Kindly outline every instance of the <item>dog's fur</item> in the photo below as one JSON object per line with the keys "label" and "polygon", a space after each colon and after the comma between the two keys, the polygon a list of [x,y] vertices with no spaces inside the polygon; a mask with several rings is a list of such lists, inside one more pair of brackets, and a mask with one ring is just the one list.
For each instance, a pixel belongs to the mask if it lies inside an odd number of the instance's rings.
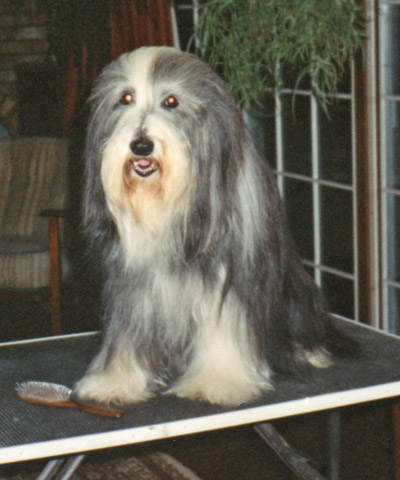
{"label": "dog's fur", "polygon": [[104,296],[105,333],[102,346],[85,375],[75,386],[75,395],[82,399],[121,404],[142,401],[160,391],[223,405],[236,405],[253,400],[272,387],[272,373],[293,371],[306,364],[321,367],[329,365],[334,347],[334,336],[319,289],[303,269],[286,231],[281,203],[273,175],[259,154],[225,85],[215,73],[195,56],[168,47],[149,47],[123,55],[103,71],[91,96],[91,118],[87,137],[84,207],[84,223],[94,251],[100,252],[106,273]]}

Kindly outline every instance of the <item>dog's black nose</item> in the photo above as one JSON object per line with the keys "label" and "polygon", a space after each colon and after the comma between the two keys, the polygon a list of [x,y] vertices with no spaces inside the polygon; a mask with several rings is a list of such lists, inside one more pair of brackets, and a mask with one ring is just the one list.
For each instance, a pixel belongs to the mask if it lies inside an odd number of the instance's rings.
{"label": "dog's black nose", "polygon": [[140,157],[147,157],[151,155],[153,151],[154,147],[154,143],[149,139],[144,138],[134,141],[131,142],[130,147],[134,155]]}

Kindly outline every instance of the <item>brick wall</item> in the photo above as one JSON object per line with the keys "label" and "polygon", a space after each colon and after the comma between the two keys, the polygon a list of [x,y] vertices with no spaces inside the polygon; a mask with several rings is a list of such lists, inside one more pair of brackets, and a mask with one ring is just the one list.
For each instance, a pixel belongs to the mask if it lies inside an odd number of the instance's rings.
{"label": "brick wall", "polygon": [[41,62],[47,58],[48,52],[46,17],[44,13],[38,11],[37,5],[40,0],[28,0],[22,10],[18,15],[13,7],[0,4],[0,122],[7,127],[12,134],[16,134],[18,130],[17,97],[17,81],[15,67],[20,64]]}

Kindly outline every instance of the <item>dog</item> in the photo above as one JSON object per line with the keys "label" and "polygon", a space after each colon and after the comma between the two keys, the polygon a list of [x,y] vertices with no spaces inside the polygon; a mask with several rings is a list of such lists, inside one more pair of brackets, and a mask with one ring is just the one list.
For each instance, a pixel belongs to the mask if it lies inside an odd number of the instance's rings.
{"label": "dog", "polygon": [[74,388],[74,396],[84,401],[123,405],[144,401],[161,392],[229,407],[253,401],[273,388],[274,375],[328,367],[343,347],[343,337],[334,329],[320,290],[304,270],[288,233],[274,174],[260,155],[226,85],[210,67],[195,56],[170,47],[144,47],[119,57],[104,69],[91,94],[86,150],[83,208],[84,229],[90,240],[90,248],[101,261],[105,271],[104,298],[104,336],[100,350]]}

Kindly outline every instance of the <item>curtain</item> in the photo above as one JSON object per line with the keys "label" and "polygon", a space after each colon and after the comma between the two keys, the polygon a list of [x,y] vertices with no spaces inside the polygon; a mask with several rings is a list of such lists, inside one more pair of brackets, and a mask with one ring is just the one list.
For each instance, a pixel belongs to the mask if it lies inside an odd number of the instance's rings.
{"label": "curtain", "polygon": [[114,0],[111,15],[111,58],[115,59],[123,53],[142,46],[163,45],[173,45],[173,35],[170,4],[164,0],[147,0],[147,9],[137,9],[132,1],[126,0]]}
{"label": "curtain", "polygon": [[173,31],[170,5],[167,0],[146,0],[146,7],[137,8],[133,0],[112,0],[112,5],[110,13],[110,51],[108,59],[98,59],[94,68],[89,74],[84,68],[88,63],[88,50],[86,45],[82,45],[82,71],[79,72],[73,55],[71,55],[68,69],[63,112],[63,133],[66,137],[70,133],[87,97],[87,91],[81,89],[81,75],[86,76],[86,84],[91,86],[104,66],[124,53],[143,46],[161,45],[172,46],[174,42],[173,37]]}

